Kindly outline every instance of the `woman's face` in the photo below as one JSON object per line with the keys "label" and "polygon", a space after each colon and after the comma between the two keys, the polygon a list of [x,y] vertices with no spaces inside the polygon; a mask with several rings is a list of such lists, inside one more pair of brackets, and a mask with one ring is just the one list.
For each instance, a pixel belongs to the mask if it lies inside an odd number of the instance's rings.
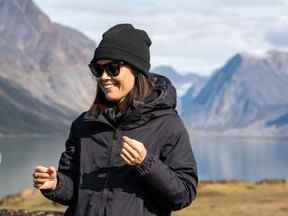
{"label": "woman's face", "polygon": [[[131,91],[134,86],[135,82],[135,77],[134,72],[129,66],[125,65],[121,65],[120,68],[120,73],[116,76],[109,76],[105,70],[102,75],[102,76],[97,78],[97,83],[101,89],[104,93],[107,100],[111,101],[115,101],[118,102],[123,98]],[[102,59],[97,61],[97,64],[102,65],[104,65],[112,61],[110,60]]]}

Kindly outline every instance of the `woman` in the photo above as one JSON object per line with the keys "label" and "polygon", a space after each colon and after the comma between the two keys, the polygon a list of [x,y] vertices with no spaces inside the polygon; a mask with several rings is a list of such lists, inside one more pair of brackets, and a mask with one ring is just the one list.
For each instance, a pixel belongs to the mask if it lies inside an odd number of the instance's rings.
{"label": "woman", "polygon": [[152,42],[145,31],[135,28],[130,24],[120,24],[111,28],[103,34],[102,40],[96,49],[94,56],[89,66],[97,82],[97,91],[95,101],[89,110],[81,114],[71,125],[69,137],[66,142],[66,147],[59,161],[58,171],[53,167],[37,166],[33,172],[34,186],[40,190],[49,199],[68,206],[65,215],[122,215],[127,216],[156,215],[163,216],[170,215],[172,210],[181,209],[189,205],[195,198],[198,181],[196,165],[187,132],[175,109],[176,105],[176,92],[170,81],[166,77],[149,73],[150,63],[150,55],[149,48]]}

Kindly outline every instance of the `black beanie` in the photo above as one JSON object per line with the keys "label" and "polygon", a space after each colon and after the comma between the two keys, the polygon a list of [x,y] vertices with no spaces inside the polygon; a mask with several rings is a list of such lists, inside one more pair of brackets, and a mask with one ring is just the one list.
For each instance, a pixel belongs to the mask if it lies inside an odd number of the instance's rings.
{"label": "black beanie", "polygon": [[102,35],[102,39],[95,51],[94,56],[92,60],[94,62],[99,59],[105,59],[122,60],[128,63],[133,66],[146,75],[149,71],[150,67],[150,53],[149,48],[152,43],[147,33],[143,30],[134,28],[131,24],[119,24],[114,26],[109,29]]}

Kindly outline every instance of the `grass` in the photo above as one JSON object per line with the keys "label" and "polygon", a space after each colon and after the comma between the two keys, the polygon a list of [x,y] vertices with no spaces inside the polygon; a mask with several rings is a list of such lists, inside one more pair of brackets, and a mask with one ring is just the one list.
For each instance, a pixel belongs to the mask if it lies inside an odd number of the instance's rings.
{"label": "grass", "polygon": [[207,216],[212,214],[215,216],[226,216],[230,215],[237,216],[253,216],[257,215],[262,216],[288,216],[288,184],[286,181],[280,182],[263,182],[259,183],[243,182],[216,182],[204,183],[199,186],[199,191],[198,198],[194,201],[192,205],[185,209],[174,213],[173,216],[191,216],[196,215]]}
{"label": "grass", "polygon": [[38,190],[32,189],[28,189],[18,194],[12,195],[10,195],[2,199],[0,199],[0,209],[9,209],[16,210],[23,209],[31,211],[64,211],[66,207],[59,204],[51,201],[45,198]]}
{"label": "grass", "polygon": [[[220,216],[253,216],[257,215],[264,216],[288,216],[288,181],[283,181],[269,181],[253,182],[235,181],[201,182],[199,185],[197,199],[192,204],[192,205],[182,210],[174,212],[172,216],[204,216],[209,215]],[[47,200],[36,190],[27,190],[16,196],[11,196],[4,199],[0,200],[0,209],[25,209],[31,211],[64,211],[65,207]]]}

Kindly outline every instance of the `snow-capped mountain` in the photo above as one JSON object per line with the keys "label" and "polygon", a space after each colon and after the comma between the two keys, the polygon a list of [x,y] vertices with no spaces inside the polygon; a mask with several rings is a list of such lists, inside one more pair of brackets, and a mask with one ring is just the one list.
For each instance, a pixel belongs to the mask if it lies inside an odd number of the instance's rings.
{"label": "snow-capped mountain", "polygon": [[192,88],[194,92],[193,96],[194,98],[195,94],[199,92],[200,90],[204,85],[208,78],[208,77],[198,75],[194,73],[182,74],[181,74],[172,67],[168,66],[158,66],[154,68],[153,68],[151,72],[163,75],[169,78],[176,88],[177,94],[177,110],[181,113],[183,106],[185,106],[188,100],[188,102],[189,102],[191,98],[192,94],[186,97],[190,97],[183,100],[181,97],[188,91],[191,93]]}
{"label": "snow-capped mountain", "polygon": [[[270,51],[261,56],[246,53],[238,54],[231,58],[223,67],[216,71],[199,93],[189,104],[186,103],[182,113],[190,126],[194,128],[206,128],[218,130],[232,128],[245,128],[257,123],[266,128],[268,121],[272,125],[272,121],[285,114],[287,114],[288,108],[288,53],[277,51]],[[189,97],[189,91],[184,97]]]}
{"label": "snow-capped mountain", "polygon": [[180,97],[184,95],[190,87],[195,86],[197,86],[203,83],[207,80],[207,77],[198,75],[195,73],[182,74],[175,70],[173,67],[169,66],[158,66],[154,68],[153,67],[152,72],[155,73],[160,74],[165,76],[169,78],[176,88],[178,97]]}

